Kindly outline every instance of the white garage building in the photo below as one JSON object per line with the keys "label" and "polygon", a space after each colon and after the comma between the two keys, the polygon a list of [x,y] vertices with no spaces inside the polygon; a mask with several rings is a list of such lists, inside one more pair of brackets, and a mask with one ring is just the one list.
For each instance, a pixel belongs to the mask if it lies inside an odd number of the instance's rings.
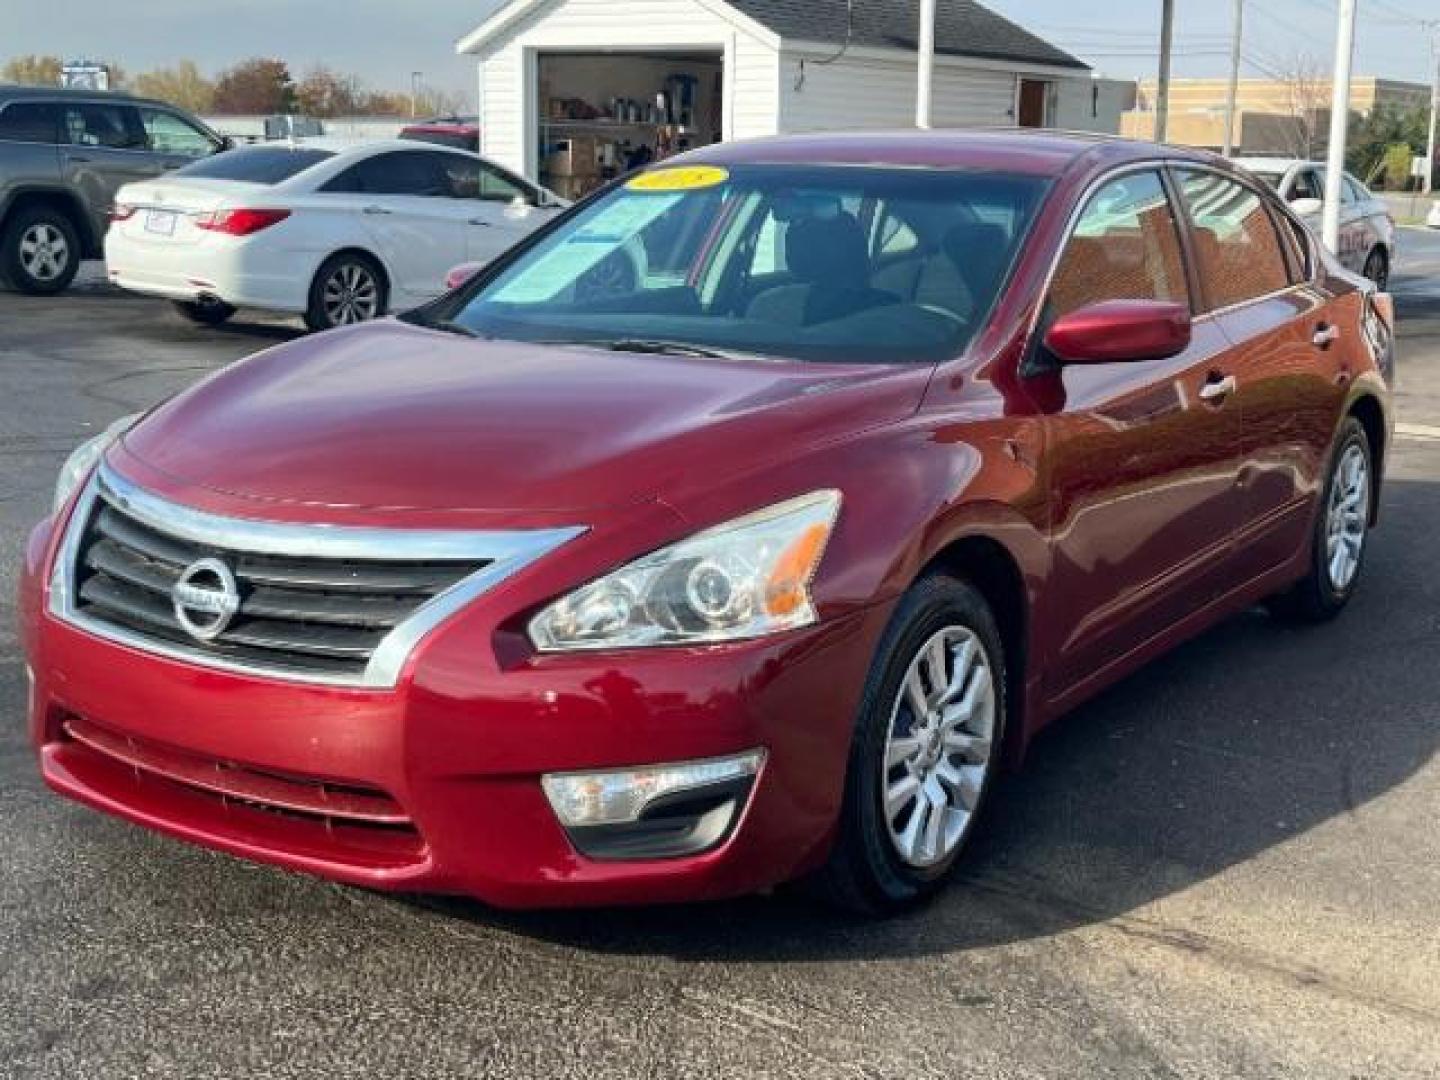
{"label": "white garage building", "polygon": [[[647,157],[710,142],[817,129],[900,127],[914,125],[918,0],[810,0],[508,0],[456,47],[478,59],[482,140],[485,153],[524,174],[575,195]],[[1129,86],[1092,78],[1086,64],[971,0],[938,0],[933,114],[935,126],[1019,124],[1114,132]]]}

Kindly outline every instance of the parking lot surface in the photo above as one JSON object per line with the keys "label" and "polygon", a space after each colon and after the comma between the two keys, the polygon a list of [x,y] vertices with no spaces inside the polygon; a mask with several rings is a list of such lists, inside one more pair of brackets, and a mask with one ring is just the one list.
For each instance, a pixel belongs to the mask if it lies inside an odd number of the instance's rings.
{"label": "parking lot surface", "polygon": [[832,1077],[1440,1077],[1440,580],[1440,234],[1407,230],[1394,284],[1403,323],[1398,402],[1402,425],[1361,593],[1339,622],[1317,628],[1286,627],[1257,612],[1233,619],[1087,705],[1039,739],[1024,770],[1006,781],[957,883],[927,908],[883,924],[841,919],[788,894],[699,907],[517,915],[458,901],[385,897],[249,864],[155,836],[47,794],[23,738],[24,673],[14,632],[14,570],[28,525],[45,511],[58,464],[80,438],[229,362],[299,332],[286,322],[240,320],[218,331],[188,326],[161,304],[111,291],[91,269],[73,293],[44,301],[0,293],[0,566],[0,1076],[27,1077]]}

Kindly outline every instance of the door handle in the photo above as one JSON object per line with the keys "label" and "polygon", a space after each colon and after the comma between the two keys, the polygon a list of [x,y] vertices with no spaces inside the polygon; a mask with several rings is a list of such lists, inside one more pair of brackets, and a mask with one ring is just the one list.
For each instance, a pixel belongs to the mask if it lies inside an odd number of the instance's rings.
{"label": "door handle", "polygon": [[367,215],[387,215],[391,213],[389,209],[379,206],[371,205],[363,208],[363,213]]}
{"label": "door handle", "polygon": [[1326,349],[1340,338],[1341,332],[1338,326],[1326,324],[1321,324],[1316,330],[1312,337],[1313,344],[1322,349]]}
{"label": "door handle", "polygon": [[87,156],[71,154],[72,155],[68,155],[68,160],[73,163],[89,163],[93,160]]}
{"label": "door handle", "polygon": [[1235,392],[1238,387],[1237,381],[1233,375],[1228,375],[1222,378],[1213,377],[1205,382],[1199,390],[1199,397],[1205,402],[1220,402]]}
{"label": "door handle", "polygon": [[469,219],[469,224],[479,226],[490,227],[493,223],[485,218],[475,218]]}

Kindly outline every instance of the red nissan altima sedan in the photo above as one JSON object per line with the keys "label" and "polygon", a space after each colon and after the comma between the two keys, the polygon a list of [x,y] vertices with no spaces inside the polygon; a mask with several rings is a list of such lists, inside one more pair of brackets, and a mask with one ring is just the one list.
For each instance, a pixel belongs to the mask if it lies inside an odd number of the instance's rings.
{"label": "red nissan altima sedan", "polygon": [[21,595],[32,735],[46,783],[61,794],[159,831],[246,857],[371,887],[469,894],[505,906],[656,902],[740,894],[804,876],[842,904],[883,912],[936,890],[967,846],[996,775],[1049,720],[1210,623],[1259,601],[1288,616],[1323,620],[1342,610],[1358,584],[1389,442],[1393,319],[1389,298],[1339,267],[1266,187],[1213,156],[1116,140],[1039,133],[961,132],[798,137],[714,147],[659,165],[601,191],[431,305],[391,320],[293,341],[240,362],[77,450],[29,544]]}

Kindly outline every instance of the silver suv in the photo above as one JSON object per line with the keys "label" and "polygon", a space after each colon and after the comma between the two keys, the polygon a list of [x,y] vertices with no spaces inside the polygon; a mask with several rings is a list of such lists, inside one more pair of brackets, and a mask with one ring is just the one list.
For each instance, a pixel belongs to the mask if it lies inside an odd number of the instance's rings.
{"label": "silver suv", "polygon": [[0,85],[0,282],[24,293],[50,294],[67,288],[83,258],[101,258],[103,240],[115,191],[125,183],[153,177],[228,148],[230,142],[193,117],[164,103],[117,94],[73,89]]}

